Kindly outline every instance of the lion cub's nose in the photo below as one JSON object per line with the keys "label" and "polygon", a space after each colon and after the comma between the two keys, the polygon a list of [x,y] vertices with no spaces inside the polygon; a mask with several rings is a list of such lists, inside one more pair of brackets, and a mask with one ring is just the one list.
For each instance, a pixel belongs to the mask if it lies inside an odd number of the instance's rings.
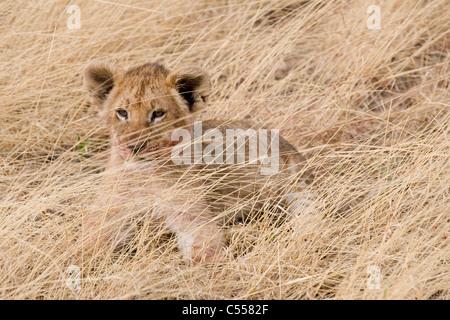
{"label": "lion cub's nose", "polygon": [[145,143],[147,142],[143,142],[138,144],[133,144],[127,145],[127,148],[132,151],[132,152],[136,154],[137,153],[145,149],[147,144]]}

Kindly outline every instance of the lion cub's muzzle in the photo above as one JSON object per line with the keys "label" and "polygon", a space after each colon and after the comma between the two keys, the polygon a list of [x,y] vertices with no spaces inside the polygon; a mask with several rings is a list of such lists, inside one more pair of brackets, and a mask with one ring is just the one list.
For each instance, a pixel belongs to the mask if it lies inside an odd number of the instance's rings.
{"label": "lion cub's muzzle", "polygon": [[134,140],[132,143],[129,143],[125,146],[130,150],[131,150],[133,154],[136,154],[146,149],[147,145],[146,141],[136,143]]}

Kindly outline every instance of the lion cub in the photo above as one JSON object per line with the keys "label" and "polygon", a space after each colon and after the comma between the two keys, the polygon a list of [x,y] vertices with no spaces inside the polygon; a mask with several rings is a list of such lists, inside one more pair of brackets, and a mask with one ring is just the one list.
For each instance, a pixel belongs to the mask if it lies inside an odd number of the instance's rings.
{"label": "lion cub", "polygon": [[[194,122],[194,113],[203,107],[210,90],[209,75],[202,68],[191,66],[171,72],[159,64],[145,64],[124,72],[117,70],[113,65],[100,61],[92,61],[86,68],[84,74],[84,86],[88,90],[91,104],[97,107],[100,115],[109,129],[111,140],[110,156],[102,183],[103,191],[99,196],[100,206],[108,206],[107,212],[89,214],[83,218],[84,239],[83,246],[101,243],[119,247],[129,242],[135,234],[138,217],[149,216],[158,223],[163,224],[177,236],[179,247],[188,263],[214,260],[224,243],[221,223],[227,220],[244,216],[265,206],[269,203],[285,203],[292,199],[292,187],[298,185],[299,164],[304,160],[291,145],[272,131],[257,132],[250,123],[243,121],[211,121]],[[244,133],[245,139],[239,140]]]}

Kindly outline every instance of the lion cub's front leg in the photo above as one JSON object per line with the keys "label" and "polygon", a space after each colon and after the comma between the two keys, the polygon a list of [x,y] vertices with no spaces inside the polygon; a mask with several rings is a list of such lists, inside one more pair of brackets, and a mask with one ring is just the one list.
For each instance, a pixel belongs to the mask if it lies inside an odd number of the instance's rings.
{"label": "lion cub's front leg", "polygon": [[214,262],[218,259],[220,251],[224,244],[223,232],[219,225],[207,208],[206,204],[202,200],[198,200],[193,204],[187,200],[183,205],[180,196],[177,200],[157,209],[162,214],[167,225],[170,230],[175,233],[178,239],[178,245],[183,255],[184,260],[188,263]]}
{"label": "lion cub's front leg", "polygon": [[[222,230],[216,218],[209,210],[203,195],[195,191],[199,187],[194,185],[192,189],[181,190],[177,187],[172,190],[171,185],[167,180],[159,179],[153,172],[153,178],[145,178],[146,183],[139,182],[135,175],[147,177],[151,174],[147,172],[127,172],[126,178],[119,178],[115,176],[115,170],[107,171],[103,192],[99,194],[98,208],[83,218],[83,246],[87,249],[97,249],[94,251],[101,251],[106,248],[119,249],[128,244],[132,239],[136,230],[136,221],[149,218],[154,225],[162,223],[177,236],[179,248],[183,255],[184,260],[188,263],[212,262],[216,259],[224,243]],[[105,190],[116,190],[108,194]]]}

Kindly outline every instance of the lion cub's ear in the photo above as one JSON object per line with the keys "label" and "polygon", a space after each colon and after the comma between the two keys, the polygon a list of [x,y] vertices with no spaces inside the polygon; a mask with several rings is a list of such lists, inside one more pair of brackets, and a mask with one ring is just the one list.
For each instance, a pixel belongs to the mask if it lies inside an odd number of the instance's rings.
{"label": "lion cub's ear", "polygon": [[208,73],[202,68],[195,66],[190,66],[181,68],[169,74],[167,78],[167,84],[175,88],[186,102],[190,111],[195,112],[205,105],[206,99],[210,92],[210,78]]}
{"label": "lion cub's ear", "polygon": [[97,107],[101,107],[115,84],[117,75],[117,71],[114,65],[108,63],[103,61],[97,60],[92,60],[86,67],[84,73],[84,85],[85,89],[89,92],[90,96],[91,103],[97,106]]}

